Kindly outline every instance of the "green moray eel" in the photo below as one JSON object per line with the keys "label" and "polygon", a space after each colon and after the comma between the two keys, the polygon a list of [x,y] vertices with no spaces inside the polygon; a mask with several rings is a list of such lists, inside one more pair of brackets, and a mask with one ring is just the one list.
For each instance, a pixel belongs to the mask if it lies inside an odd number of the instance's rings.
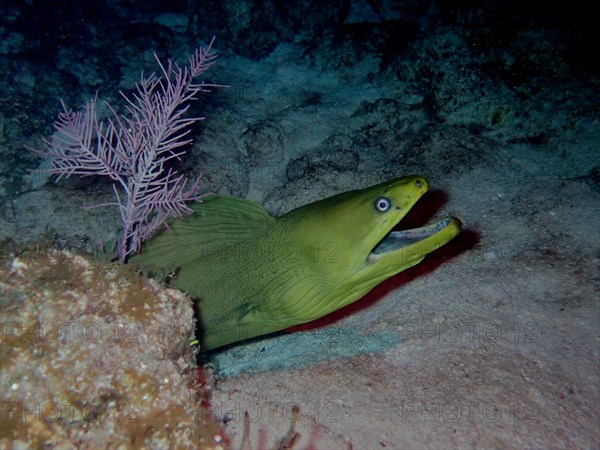
{"label": "green moray eel", "polygon": [[422,228],[400,231],[391,231],[428,189],[428,181],[420,176],[409,176],[391,180],[365,189],[346,192],[301,207],[279,217],[273,217],[260,205],[252,201],[219,195],[213,195],[192,206],[193,214],[171,223],[169,227],[148,241],[132,260],[151,275],[168,279],[170,285],[186,292],[198,302],[201,321],[201,349],[211,350],[231,343],[277,331],[320,318],[359,299],[381,282],[418,263],[428,254],[454,238],[460,231],[460,221],[455,218],[445,218]]}

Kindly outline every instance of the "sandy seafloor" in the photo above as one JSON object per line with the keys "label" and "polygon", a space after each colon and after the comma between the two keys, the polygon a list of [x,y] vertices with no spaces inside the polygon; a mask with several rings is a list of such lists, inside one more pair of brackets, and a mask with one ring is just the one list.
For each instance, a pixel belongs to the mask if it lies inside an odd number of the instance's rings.
{"label": "sandy seafloor", "polygon": [[[237,449],[241,444],[243,413],[249,411],[253,445],[269,445],[287,429],[292,405],[300,406],[297,448],[562,448],[598,448],[600,444],[600,322],[599,299],[600,234],[600,157],[599,72],[597,64],[566,57],[576,29],[540,26],[513,29],[509,39],[484,41],[489,49],[473,51],[474,38],[460,27],[433,21],[432,29],[419,31],[389,63],[367,45],[354,55],[352,46],[330,45],[308,49],[301,38],[278,45],[271,53],[256,61],[216,44],[222,55],[211,72],[211,81],[231,86],[208,95],[200,111],[207,116],[184,165],[189,172],[202,172],[206,190],[256,199],[275,215],[336,193],[367,186],[405,174],[418,173],[427,177],[432,190],[419,203],[424,221],[450,214],[460,217],[465,229],[453,242],[428,257],[423,263],[385,282],[353,306],[300,330],[233,346],[208,356],[214,411]],[[68,181],[50,185],[38,176],[18,192],[6,191],[0,223],[4,242],[29,243],[50,235],[55,244],[92,252],[118,228],[118,215],[110,209],[80,210],[77,206],[111,196],[109,185]],[[4,151],[24,151],[11,148],[3,136]],[[3,133],[14,133],[8,120]],[[152,67],[150,58],[137,68]]]}

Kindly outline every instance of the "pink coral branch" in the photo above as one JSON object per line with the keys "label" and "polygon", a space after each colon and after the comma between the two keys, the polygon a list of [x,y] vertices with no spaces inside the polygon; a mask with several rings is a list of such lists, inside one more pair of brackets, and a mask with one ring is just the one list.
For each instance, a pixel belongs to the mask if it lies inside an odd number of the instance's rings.
{"label": "pink coral branch", "polygon": [[45,150],[31,150],[50,159],[52,167],[46,171],[58,176],[57,181],[72,175],[104,175],[112,178],[116,201],[95,205],[91,207],[118,206],[123,224],[117,244],[117,258],[123,262],[132,254],[139,251],[142,242],[171,217],[179,217],[192,211],[185,203],[199,200],[204,196],[199,193],[200,179],[196,179],[191,183],[171,168],[166,168],[166,163],[185,154],[185,150],[177,150],[191,143],[189,127],[203,117],[189,118],[184,117],[189,108],[189,102],[195,99],[200,92],[206,92],[215,85],[194,81],[213,65],[216,55],[212,50],[213,38],[207,47],[197,49],[184,68],[170,62],[166,67],[157,59],[162,75],[142,76],[131,97],[120,92],[125,101],[126,115],[118,114],[111,105],[106,104],[112,115],[105,123],[98,120],[96,109],[96,97],[87,103],[82,112],[73,112],[62,103],[63,109],[55,124],[56,132],[52,139],[44,140]]}

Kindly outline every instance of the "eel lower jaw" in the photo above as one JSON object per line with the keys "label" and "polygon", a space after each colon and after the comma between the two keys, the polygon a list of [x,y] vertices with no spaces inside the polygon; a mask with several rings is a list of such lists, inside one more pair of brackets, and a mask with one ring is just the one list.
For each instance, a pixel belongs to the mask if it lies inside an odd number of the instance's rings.
{"label": "eel lower jaw", "polygon": [[[368,262],[373,262],[378,260],[385,255],[408,247],[423,241],[445,230],[449,227],[453,227],[459,230],[461,225],[459,220],[452,217],[448,217],[428,225],[421,227],[412,229],[396,231],[391,231],[377,244],[368,257]],[[453,234],[448,240],[455,236]],[[429,251],[425,251],[424,254],[429,253]],[[446,240],[442,245],[447,242]]]}

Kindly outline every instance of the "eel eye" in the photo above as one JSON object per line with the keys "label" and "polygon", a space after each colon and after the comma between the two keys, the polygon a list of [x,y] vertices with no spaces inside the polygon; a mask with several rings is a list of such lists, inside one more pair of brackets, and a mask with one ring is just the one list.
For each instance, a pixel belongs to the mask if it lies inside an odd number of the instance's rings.
{"label": "eel eye", "polygon": [[388,198],[384,197],[379,197],[375,202],[375,208],[380,212],[384,212],[388,211],[391,207],[391,202]]}

